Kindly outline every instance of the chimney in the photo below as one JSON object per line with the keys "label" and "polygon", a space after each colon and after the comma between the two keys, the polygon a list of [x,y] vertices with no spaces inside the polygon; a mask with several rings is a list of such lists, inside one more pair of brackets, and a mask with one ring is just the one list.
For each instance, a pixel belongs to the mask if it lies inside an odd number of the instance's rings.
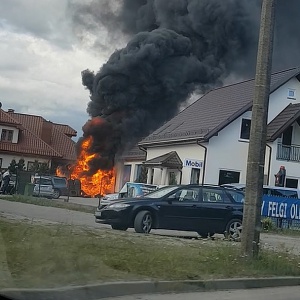
{"label": "chimney", "polygon": [[41,139],[49,145],[51,145],[52,139],[52,135],[53,123],[49,121],[43,120],[41,135]]}
{"label": "chimney", "polygon": [[6,112],[10,113],[14,113],[16,111],[13,109],[8,109],[8,111]]}

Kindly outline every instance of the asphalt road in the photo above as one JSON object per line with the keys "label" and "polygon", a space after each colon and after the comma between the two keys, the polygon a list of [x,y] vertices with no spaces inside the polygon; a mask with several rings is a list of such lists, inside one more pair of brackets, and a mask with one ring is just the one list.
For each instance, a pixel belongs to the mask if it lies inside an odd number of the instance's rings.
{"label": "asphalt road", "polygon": [[299,300],[299,292],[300,288],[296,286],[296,287],[269,288],[265,289],[258,289],[240,290],[228,291],[206,292],[191,293],[181,294],[172,294],[164,295],[160,294],[156,295],[139,295],[122,297],[114,298],[106,298],[112,300],[254,300]]}
{"label": "asphalt road", "polygon": [[[23,218],[48,223],[52,222],[80,226],[84,226],[101,229],[102,228],[110,228],[110,226],[95,223],[95,220],[93,215],[86,213],[51,207],[40,206],[15,202],[12,202],[0,199],[0,215],[7,216],[15,219],[18,218]],[[261,237],[261,241],[266,248],[275,248],[299,255],[300,251],[300,239],[297,237],[293,237],[280,235],[262,234]],[[171,236],[188,237],[193,238],[198,237],[197,233],[191,232],[185,232],[162,230],[153,230],[152,233],[155,234]],[[220,239],[223,236],[219,235]],[[132,231],[134,230],[130,229],[128,230]]]}

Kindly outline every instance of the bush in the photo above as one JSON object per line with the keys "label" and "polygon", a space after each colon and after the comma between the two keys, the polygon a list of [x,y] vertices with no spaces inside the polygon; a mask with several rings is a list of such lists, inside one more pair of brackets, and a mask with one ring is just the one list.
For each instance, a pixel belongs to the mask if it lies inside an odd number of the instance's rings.
{"label": "bush", "polygon": [[274,229],[274,225],[271,219],[272,218],[263,218],[261,222],[263,230],[264,230],[268,231]]}

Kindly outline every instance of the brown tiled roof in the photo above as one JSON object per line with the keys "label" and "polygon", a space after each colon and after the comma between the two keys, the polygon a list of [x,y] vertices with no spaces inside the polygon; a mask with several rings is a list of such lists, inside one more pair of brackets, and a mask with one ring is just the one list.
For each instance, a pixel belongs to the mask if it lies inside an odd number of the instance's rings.
{"label": "brown tiled roof", "polygon": [[70,160],[76,160],[77,156],[76,155],[76,151],[75,142],[69,137],[63,133],[58,130],[58,129],[54,127],[52,133],[52,138],[51,143],[54,148],[60,153],[62,154],[63,158],[63,159]]}
{"label": "brown tiled roof", "polygon": [[19,125],[21,124],[14,119],[7,113],[5,112],[1,109],[0,110],[0,123],[12,125]]}
{"label": "brown tiled roof", "polygon": [[68,125],[62,124],[53,123],[54,128],[58,129],[61,132],[68,136],[73,137],[77,136],[77,131],[72,128]]}
{"label": "brown tiled roof", "polygon": [[[23,126],[19,126],[21,133],[19,137],[18,143],[2,142],[0,144],[0,151],[6,151],[12,153],[16,153],[29,154],[42,156],[57,157],[62,156],[32,132]],[[0,109],[1,120],[6,120],[8,124],[18,125],[21,123],[12,117],[9,113],[7,113]]]}
{"label": "brown tiled roof", "polygon": [[43,124],[46,120],[40,116],[31,115],[12,112],[7,112],[10,116],[22,124],[24,128],[31,132],[35,135],[37,139],[39,139],[49,147],[57,154],[56,157],[60,157],[66,160],[76,160],[76,155],[75,142],[63,132],[59,129],[65,129],[70,126],[61,126],[50,122],[52,125],[52,129],[51,134],[50,143],[48,144],[41,139],[42,134]]}
{"label": "brown tiled roof", "polygon": [[[189,106],[138,144],[145,146],[151,144],[175,141],[198,140],[207,140],[216,134],[230,123],[247,111],[251,110],[254,92],[254,88],[255,80],[249,80],[230,85],[215,89],[209,92]],[[270,92],[274,91],[289,80],[299,74],[299,68],[294,68],[272,74],[271,81],[271,87]]]}
{"label": "brown tiled roof", "polygon": [[146,166],[157,166],[178,168],[182,168],[182,162],[176,151],[172,151],[168,153],[167,153],[149,160],[145,161],[143,164]]}
{"label": "brown tiled roof", "polygon": [[273,141],[277,139],[287,128],[300,118],[300,105],[299,103],[297,104],[290,104],[279,114],[268,124],[267,131],[267,138],[269,141]]}

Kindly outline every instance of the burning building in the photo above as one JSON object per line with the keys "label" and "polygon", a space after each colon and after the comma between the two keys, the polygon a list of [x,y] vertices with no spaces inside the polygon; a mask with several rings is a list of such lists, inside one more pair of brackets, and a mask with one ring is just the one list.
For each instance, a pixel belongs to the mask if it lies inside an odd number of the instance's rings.
{"label": "burning building", "polygon": [[[91,186],[96,182],[98,190],[102,180],[110,183],[105,185],[108,192],[115,181],[114,166],[122,154],[173,117],[193,92],[204,93],[208,90],[222,85],[230,74],[242,78],[254,74],[258,34],[261,0],[235,0],[230,1],[218,0],[133,0],[113,1],[93,0],[87,4],[76,2],[69,6],[73,14],[74,31],[81,34],[92,33],[96,36],[106,26],[115,38],[119,36],[121,40],[125,38],[128,42],[124,48],[115,51],[97,73],[88,70],[82,71],[82,82],[91,95],[87,111],[92,118],[83,127],[83,136],[78,143],[78,161],[70,176],[80,177],[84,185]],[[290,4],[278,3],[278,22],[282,25],[277,31],[277,36],[284,40],[286,35],[283,29],[290,30],[296,27],[285,21],[300,6],[299,1],[292,0]],[[290,55],[281,55],[287,47],[276,46],[274,54],[276,67],[288,64]],[[94,46],[96,47],[102,44],[96,37]]]}

